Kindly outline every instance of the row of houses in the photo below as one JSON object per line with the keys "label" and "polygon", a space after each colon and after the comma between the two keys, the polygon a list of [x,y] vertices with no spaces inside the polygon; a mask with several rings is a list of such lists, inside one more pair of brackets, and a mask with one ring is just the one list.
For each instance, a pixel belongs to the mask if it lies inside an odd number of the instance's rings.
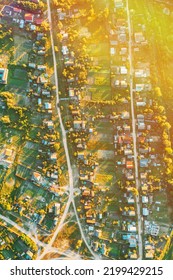
{"label": "row of houses", "polygon": [[32,26],[31,29],[35,31],[36,27],[41,25],[44,20],[44,19],[41,13],[32,13],[22,9],[22,8],[11,5],[5,5],[1,10],[1,19],[7,21],[11,21],[16,24],[17,24],[20,29],[22,29],[29,24],[33,25]]}

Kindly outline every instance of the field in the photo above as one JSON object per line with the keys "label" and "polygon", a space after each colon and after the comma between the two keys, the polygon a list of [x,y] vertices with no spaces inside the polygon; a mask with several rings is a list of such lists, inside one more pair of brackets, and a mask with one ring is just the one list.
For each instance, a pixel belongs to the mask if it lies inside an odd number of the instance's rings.
{"label": "field", "polygon": [[31,170],[26,167],[22,165],[18,165],[16,171],[16,176],[18,176],[20,178],[25,180],[30,179],[31,175]]}
{"label": "field", "polygon": [[21,91],[25,92],[28,87],[27,71],[22,68],[18,67],[12,68],[14,67],[10,67],[9,69],[8,82],[8,86],[7,84],[6,89],[16,93],[21,93]]}
{"label": "field", "polygon": [[[154,203],[152,207],[152,214],[150,214],[150,218],[151,220],[156,222],[157,223],[161,226],[166,227],[168,231],[168,226],[170,222],[170,219],[168,214],[167,205],[168,205],[167,200],[166,194],[164,192],[160,191],[154,195]],[[159,203],[161,204],[157,204],[157,201],[161,202]]]}
{"label": "field", "polygon": [[18,164],[21,164],[25,166],[26,167],[30,168],[34,168],[36,160],[36,157],[38,153],[38,145],[34,143],[30,142],[26,142],[26,144],[25,145],[20,153],[18,160]]}
{"label": "field", "polygon": [[29,40],[24,37],[16,35],[14,35],[14,63],[20,65],[28,63],[28,53],[29,53],[32,46],[32,41]]}

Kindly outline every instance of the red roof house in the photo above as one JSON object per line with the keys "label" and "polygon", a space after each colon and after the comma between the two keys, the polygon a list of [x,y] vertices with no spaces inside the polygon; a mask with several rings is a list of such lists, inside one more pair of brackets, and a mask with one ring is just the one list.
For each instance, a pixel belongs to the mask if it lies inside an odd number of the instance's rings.
{"label": "red roof house", "polygon": [[34,19],[34,15],[29,13],[26,13],[24,17],[25,21],[25,22],[32,23],[33,23]]}
{"label": "red roof house", "polygon": [[131,169],[133,169],[134,166],[133,161],[127,161],[126,164],[126,168]]}

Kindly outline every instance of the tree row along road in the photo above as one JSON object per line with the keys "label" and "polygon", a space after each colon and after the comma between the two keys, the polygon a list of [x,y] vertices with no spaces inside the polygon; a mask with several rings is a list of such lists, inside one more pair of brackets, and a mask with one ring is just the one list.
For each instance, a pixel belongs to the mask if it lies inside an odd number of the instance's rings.
{"label": "tree row along road", "polygon": [[139,172],[138,167],[138,160],[137,155],[138,157],[136,141],[137,137],[136,132],[136,124],[134,108],[134,104],[133,85],[133,66],[132,47],[132,31],[130,15],[129,6],[129,1],[127,0],[126,4],[127,12],[128,25],[129,39],[129,54],[130,74],[130,88],[131,106],[132,126],[133,143],[134,147],[134,158],[135,172],[135,176],[136,188],[138,191],[138,193],[136,197],[136,206],[138,222],[138,258],[142,260],[143,258],[143,248],[142,229],[142,225],[141,206],[140,202],[139,193],[140,183],[138,177]]}
{"label": "tree row along road", "polygon": [[[67,163],[69,179],[69,196],[64,212],[58,225],[58,226],[53,234],[53,235],[48,244],[44,247],[44,251],[43,252],[38,258],[39,259],[43,258],[46,253],[52,245],[56,239],[57,235],[61,229],[64,223],[69,210],[70,204],[72,203],[74,210],[77,222],[80,230],[81,236],[92,256],[96,259],[98,259],[98,255],[95,254],[88,243],[88,242],[82,228],[78,215],[74,199],[74,187],[73,172],[71,164],[70,159],[68,148],[66,132],[63,123],[59,106],[57,105],[57,113],[59,118],[60,126],[62,134],[62,139]],[[59,102],[59,86],[58,81],[57,66],[57,62],[56,58],[54,40],[53,35],[53,31],[51,12],[50,0],[47,0],[48,16],[48,18],[50,26],[50,36],[52,51],[53,62],[54,70],[54,74],[56,90],[56,101],[58,105]]]}

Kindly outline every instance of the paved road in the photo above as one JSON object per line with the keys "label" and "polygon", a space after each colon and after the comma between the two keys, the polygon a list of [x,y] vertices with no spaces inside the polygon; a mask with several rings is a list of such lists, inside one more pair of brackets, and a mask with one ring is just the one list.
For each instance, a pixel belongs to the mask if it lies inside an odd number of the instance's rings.
{"label": "paved road", "polygon": [[[131,23],[129,7],[129,1],[127,0],[127,13],[128,21],[129,41],[129,54],[130,74],[130,89],[131,105],[132,125],[133,142],[134,148],[134,155],[135,173],[135,177],[136,187],[139,193],[140,183],[138,177],[139,172],[138,167],[138,160],[137,155],[138,157],[136,141],[137,137],[136,132],[136,122],[134,109],[134,105],[133,86],[133,72],[132,51],[132,35]],[[141,208],[139,195],[137,195],[136,198],[136,203],[138,222],[138,257],[139,259],[143,259],[143,248],[142,229],[142,223]]]}
{"label": "paved road", "polygon": [[[59,106],[57,106],[57,111],[59,119],[61,131],[62,133],[62,139],[65,152],[68,170],[69,178],[69,197],[63,214],[57,228],[56,229],[49,243],[44,249],[43,253],[37,259],[41,259],[46,253],[52,245],[56,239],[57,235],[62,227],[64,223],[68,213],[71,202],[72,203],[74,210],[77,222],[80,230],[81,236],[92,256],[96,259],[99,257],[93,252],[83,231],[78,215],[74,199],[74,187],[73,176],[73,172],[70,160],[69,152],[68,149],[66,132],[64,127]],[[50,25],[50,36],[52,49],[52,53],[54,68],[54,74],[56,90],[56,99],[57,105],[59,102],[59,86],[58,82],[57,65],[54,41],[52,29],[52,22],[51,13],[50,0],[47,0],[48,12],[48,18]]]}

